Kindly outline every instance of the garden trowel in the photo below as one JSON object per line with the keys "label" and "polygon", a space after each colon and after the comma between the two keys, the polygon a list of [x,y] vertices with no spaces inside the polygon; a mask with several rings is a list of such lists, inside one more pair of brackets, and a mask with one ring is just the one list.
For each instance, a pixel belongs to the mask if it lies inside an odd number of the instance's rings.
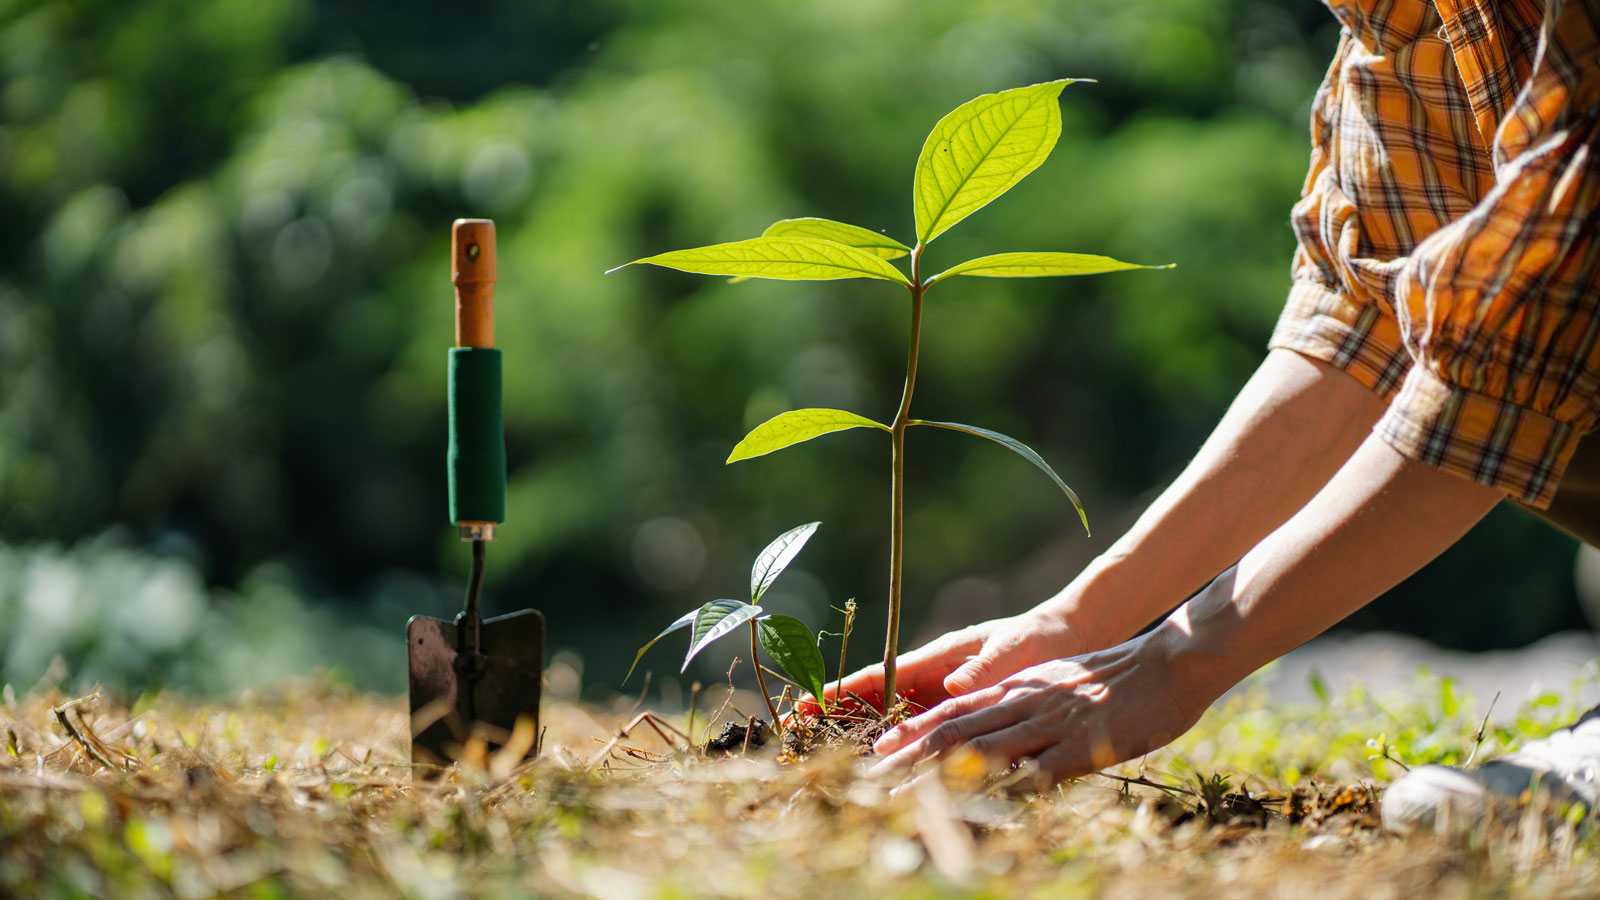
{"label": "garden trowel", "polygon": [[524,610],[486,620],[479,609],[487,542],[494,540],[496,527],[504,521],[506,466],[502,420],[501,352],[494,348],[493,296],[496,278],[495,235],[493,221],[461,219],[454,222],[452,258],[456,305],[456,346],[449,351],[449,429],[448,472],[450,521],[459,528],[461,540],[472,545],[472,565],[463,611],[451,621],[416,615],[408,622],[412,761],[426,766],[448,765],[476,746],[484,753],[500,748],[527,758],[536,752],[545,623],[539,611]]}

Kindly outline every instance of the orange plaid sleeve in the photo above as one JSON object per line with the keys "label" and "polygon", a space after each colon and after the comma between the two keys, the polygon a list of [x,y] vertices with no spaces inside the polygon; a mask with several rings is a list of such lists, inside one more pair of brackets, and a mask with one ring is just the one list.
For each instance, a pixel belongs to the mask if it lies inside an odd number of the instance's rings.
{"label": "orange plaid sleeve", "polygon": [[1547,507],[1579,437],[1600,418],[1600,136],[1600,0],[1328,0],[1344,27],[1338,52],[1313,105],[1311,172],[1291,218],[1299,243],[1293,268],[1294,286],[1270,344],[1333,363],[1391,402],[1374,431],[1406,456],[1493,486],[1535,507]]}
{"label": "orange plaid sleeve", "polygon": [[1415,363],[1376,431],[1405,455],[1495,487],[1535,507],[1547,507],[1580,436],[1595,427],[1600,391],[1600,36],[1600,5],[1593,0],[1553,0],[1540,4],[1466,0],[1436,0],[1481,143],[1491,148],[1495,181],[1470,211],[1422,239],[1396,275],[1396,314]]}
{"label": "orange plaid sleeve", "polygon": [[1382,21],[1350,4],[1332,7],[1345,27],[1336,54],[1312,105],[1310,166],[1302,196],[1290,215],[1298,246],[1292,267],[1293,286],[1269,344],[1329,363],[1390,400],[1413,365],[1392,302],[1394,278],[1420,240],[1472,208],[1492,174],[1488,156],[1478,147],[1476,123],[1460,84],[1449,45],[1439,33],[1440,20],[1430,3],[1393,3]]}
{"label": "orange plaid sleeve", "polygon": [[1342,37],[1326,77],[1313,100],[1311,118],[1312,145],[1311,160],[1301,198],[1290,214],[1298,245],[1292,264],[1293,287],[1269,342],[1269,349],[1286,349],[1331,364],[1387,398],[1392,394],[1409,367],[1409,356],[1404,352],[1396,318],[1356,284],[1346,285],[1335,252],[1322,241],[1322,224],[1329,223],[1332,232],[1338,232],[1337,221],[1348,219],[1355,210],[1337,187],[1338,110],[1349,89],[1343,80],[1344,67],[1355,46],[1348,30]]}

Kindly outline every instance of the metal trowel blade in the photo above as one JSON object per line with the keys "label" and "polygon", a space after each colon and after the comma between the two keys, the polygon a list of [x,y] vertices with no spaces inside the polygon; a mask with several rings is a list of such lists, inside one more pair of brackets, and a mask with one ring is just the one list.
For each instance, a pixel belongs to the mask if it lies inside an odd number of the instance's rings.
{"label": "metal trowel blade", "polygon": [[[407,625],[413,763],[425,766],[446,766],[459,759],[471,736],[477,733],[491,750],[507,743],[521,717],[530,718],[537,737],[546,621],[539,611],[524,610],[480,622],[482,670],[469,694],[459,657],[456,622],[423,616],[412,616]],[[536,745],[527,749],[526,756],[534,756]]]}

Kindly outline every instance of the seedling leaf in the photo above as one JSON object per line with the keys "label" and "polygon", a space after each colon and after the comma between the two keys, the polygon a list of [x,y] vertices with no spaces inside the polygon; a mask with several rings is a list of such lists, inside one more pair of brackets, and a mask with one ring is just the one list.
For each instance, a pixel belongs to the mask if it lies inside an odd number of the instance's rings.
{"label": "seedling leaf", "polygon": [[762,237],[794,237],[826,240],[847,245],[887,260],[897,259],[911,253],[911,248],[883,234],[858,226],[823,218],[804,217],[780,220],[763,231]]}
{"label": "seedling leaf", "polygon": [[909,424],[931,426],[962,432],[986,438],[1010,449],[1027,460],[1050,477],[1071,501],[1079,514],[1087,534],[1090,533],[1086,513],[1077,495],[1037,452],[1018,440],[998,432],[974,426],[958,423],[921,420],[911,420]]}
{"label": "seedling leaf", "polygon": [[1057,97],[1067,84],[1088,79],[1062,79],[976,97],[943,117],[930,133],[919,155],[914,178],[914,210],[918,241],[925,244],[1005,192],[1042,163],[1055,145],[1062,127]]}
{"label": "seedling leaf", "polygon": [[[762,237],[795,237],[827,240],[848,245],[888,260],[899,258],[910,253],[910,248],[887,236],[862,227],[823,218],[804,217],[779,220],[762,232]],[[748,276],[738,276],[730,279],[730,283],[738,283],[748,280]]]}
{"label": "seedling leaf", "polygon": [[798,554],[821,522],[812,522],[790,530],[774,540],[759,553],[752,567],[750,586],[752,603],[758,603],[761,597]]}
{"label": "seedling leaf", "polygon": [[664,253],[640,259],[609,270],[608,274],[628,265],[649,264],[700,274],[791,280],[831,280],[851,278],[872,278],[910,284],[905,274],[881,257],[834,241],[794,237],[759,237],[752,239]]}
{"label": "seedling leaf", "polygon": [[1105,256],[1059,252],[1012,252],[985,256],[963,262],[929,279],[926,284],[931,285],[952,276],[959,275],[986,277],[1037,277],[1086,275],[1133,269],[1152,269],[1173,268],[1174,264],[1153,266],[1128,263]]}
{"label": "seedling leaf", "polygon": [[695,656],[713,641],[729,633],[742,624],[764,612],[761,607],[730,599],[719,599],[708,602],[697,612],[694,622],[691,642],[680,671],[684,671]]}
{"label": "seedling leaf", "polygon": [[824,662],[816,643],[816,638],[805,624],[796,618],[784,615],[771,615],[758,621],[758,635],[760,644],[791,680],[802,686],[820,701],[824,696],[826,676]]}
{"label": "seedling leaf", "polygon": [[700,611],[698,608],[690,611],[672,623],[637,651],[636,656],[624,680],[623,684],[625,685],[645,652],[667,635],[691,625]]}
{"label": "seedling leaf", "polygon": [[854,413],[842,410],[822,408],[807,408],[783,413],[759,425],[745,436],[732,450],[725,464],[757,457],[835,431],[861,427],[871,427],[886,431],[891,430],[886,426]]}

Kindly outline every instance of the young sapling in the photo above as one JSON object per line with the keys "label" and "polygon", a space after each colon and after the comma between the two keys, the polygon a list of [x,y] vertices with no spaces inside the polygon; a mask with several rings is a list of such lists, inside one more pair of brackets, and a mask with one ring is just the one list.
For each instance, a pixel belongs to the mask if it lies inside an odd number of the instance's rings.
{"label": "young sapling", "polygon": [[781,728],[779,715],[766,683],[756,647],[764,649],[790,680],[820,700],[824,696],[825,666],[815,637],[804,623],[792,616],[766,613],[758,603],[767,590],[793,561],[821,523],[812,522],[787,531],[774,540],[758,554],[750,573],[750,602],[727,599],[713,600],[677,619],[638,651],[624,683],[647,650],[667,635],[684,628],[692,627],[690,643],[680,671],[685,671],[693,658],[712,642],[735,631],[742,624],[749,624],[751,657],[761,692],[775,729]]}
{"label": "young sapling", "polygon": [[[1066,85],[1090,79],[1061,79],[976,97],[943,117],[926,139],[916,164],[913,183],[914,247],[862,227],[820,218],[782,219],[753,239],[657,254],[624,265],[649,264],[706,275],[793,280],[877,279],[900,284],[910,296],[910,327],[904,384],[899,406],[887,424],[847,410],[811,408],[785,412],[756,427],[733,448],[727,463],[754,458],[831,432],[864,427],[886,432],[891,439],[890,573],[884,668],[883,711],[887,714],[894,705],[903,577],[905,437],[911,426],[938,427],[981,437],[1009,448],[1045,473],[1074,505],[1087,532],[1088,518],[1077,495],[1040,455],[1015,438],[974,425],[912,418],[911,407],[918,366],[925,296],[931,288],[952,277],[1031,277],[1081,275],[1166,266],[1143,266],[1095,255],[1048,251],[1000,253],[967,260],[928,277],[924,273],[924,252],[931,241],[1011,188],[1045,161],[1062,132],[1058,97]],[[909,275],[890,261],[909,256]],[[685,618],[672,628],[688,626]]]}

